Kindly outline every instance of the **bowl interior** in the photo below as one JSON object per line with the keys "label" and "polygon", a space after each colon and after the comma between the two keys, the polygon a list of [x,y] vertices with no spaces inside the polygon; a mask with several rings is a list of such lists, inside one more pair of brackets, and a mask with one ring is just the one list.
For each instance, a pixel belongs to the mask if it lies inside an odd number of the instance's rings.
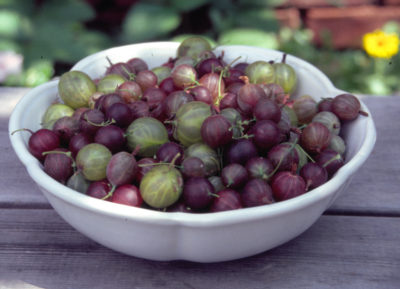
{"label": "bowl interior", "polygon": [[[83,71],[93,78],[98,78],[103,76],[107,67],[112,63],[123,62],[135,57],[143,58],[148,64],[150,68],[162,65],[170,59],[176,57],[176,51],[179,45],[177,42],[157,42],[153,43],[135,44],[108,49],[89,56],[83,59],[74,65],[71,70],[78,70]],[[316,99],[324,97],[334,96],[337,92],[337,90],[326,76],[318,69],[307,62],[292,55],[287,55],[286,62],[295,68],[299,79],[297,88],[293,95],[296,96],[307,94]],[[283,52],[261,48],[238,45],[220,46],[215,49],[217,55],[223,54],[223,59],[228,63],[251,62],[259,60],[280,62],[283,56]]]}
{"label": "bowl interior", "polygon": [[[215,221],[219,218],[234,222],[241,218],[244,219],[267,214],[275,214],[283,211],[298,209],[336,192],[343,184],[365,161],[373,147],[376,135],[372,117],[360,117],[355,121],[344,126],[343,133],[347,143],[346,165],[340,169],[334,178],[322,186],[299,197],[283,202],[279,202],[271,205],[227,212],[185,216],[185,220],[198,222],[202,224],[208,220]],[[19,158],[27,167],[29,172],[36,172],[31,175],[38,184],[59,197],[70,203],[111,214],[123,214],[134,217],[141,215],[145,209],[135,208],[124,208],[120,210],[113,210],[115,205],[99,200],[90,200],[91,198],[73,191],[52,179],[43,172],[40,163],[26,150],[30,133],[21,133],[10,136],[11,142]],[[134,57],[141,57],[148,63],[150,68],[158,66],[174,57],[179,43],[171,42],[159,42],[130,45],[109,49],[89,56],[78,62],[72,69],[84,71],[93,78],[101,77],[109,63],[107,58],[112,62],[126,61]],[[48,106],[59,99],[57,92],[58,81],[54,80],[31,90],[18,104],[12,114],[9,125],[9,132],[22,128],[36,130],[40,128],[41,118]],[[307,94],[318,100],[324,97],[332,97],[341,93],[320,70],[308,63],[296,57],[288,55],[287,62],[295,68],[298,76],[298,86],[294,94],[294,97]],[[244,46],[222,46],[217,48],[217,54],[224,53],[224,60],[228,63],[241,56],[238,62],[245,61],[249,62],[258,60],[275,61],[281,61],[283,52]],[[181,213],[166,213],[148,210],[144,215],[173,220],[178,220]],[[362,103],[362,110],[369,112],[367,107]]]}

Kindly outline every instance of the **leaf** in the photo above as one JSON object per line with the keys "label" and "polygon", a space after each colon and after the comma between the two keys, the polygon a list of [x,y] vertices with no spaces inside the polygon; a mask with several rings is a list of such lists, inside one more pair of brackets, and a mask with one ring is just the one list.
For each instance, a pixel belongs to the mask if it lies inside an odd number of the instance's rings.
{"label": "leaf", "polygon": [[86,56],[86,50],[84,46],[80,41],[80,37],[79,29],[70,24],[60,23],[55,22],[49,25],[49,22],[37,22],[35,29],[35,37],[30,40],[32,41],[25,46],[24,53],[26,64],[29,65],[36,59],[43,59],[53,61],[61,61],[69,63],[74,62]]}
{"label": "leaf", "polygon": [[50,61],[44,60],[40,60],[33,63],[25,70],[18,74],[13,74],[8,76],[6,80],[4,81],[4,85],[9,86],[26,86],[33,87],[49,81],[54,74],[53,63]]}
{"label": "leaf", "polygon": [[263,30],[274,31],[279,31],[279,23],[277,20],[275,12],[273,9],[247,9],[237,13],[235,19],[235,23],[237,27],[245,27],[258,28]]}
{"label": "leaf", "polygon": [[191,11],[197,9],[202,6],[203,6],[211,1],[209,0],[193,0],[189,1],[185,0],[170,0],[170,5],[174,7],[176,10],[186,12]]}
{"label": "leaf", "polygon": [[36,17],[42,20],[52,21],[59,22],[74,22],[78,21],[80,22],[87,21],[91,19],[95,16],[95,13],[91,6],[84,1],[78,0],[66,0],[60,1],[52,0],[48,0],[43,3],[39,12]]}
{"label": "leaf", "polygon": [[0,51],[13,51],[18,53],[21,50],[20,47],[17,42],[8,39],[2,38],[0,40]]}
{"label": "leaf", "polygon": [[387,95],[391,94],[391,90],[390,89],[386,83],[384,78],[382,77],[384,76],[379,77],[375,75],[371,75],[371,76],[367,78],[366,85],[366,89],[368,93],[375,95]]}
{"label": "leaf", "polygon": [[90,54],[97,52],[113,45],[111,41],[107,35],[96,31],[86,31],[86,30],[81,33],[80,32],[79,41],[81,44],[85,49],[85,54],[89,55]]}
{"label": "leaf", "polygon": [[54,73],[53,64],[51,61],[46,60],[42,60],[40,61],[36,61],[32,66],[27,69],[25,73],[26,73],[25,84],[27,86],[33,87],[43,83],[50,80]]}
{"label": "leaf", "polygon": [[5,9],[12,10],[16,12],[27,16],[32,15],[33,11],[35,7],[35,1],[17,0],[0,0],[0,8],[1,10]]}
{"label": "leaf", "polygon": [[283,4],[287,0],[237,0],[237,5],[241,6],[250,7],[254,6],[265,7],[276,7]]}
{"label": "leaf", "polygon": [[209,16],[213,25],[214,29],[218,32],[220,32],[228,30],[232,28],[234,24],[234,15],[233,10],[228,10],[223,12],[219,9],[212,7],[209,12]]}
{"label": "leaf", "polygon": [[110,40],[106,35],[99,32],[88,31],[82,27],[74,27],[74,25],[69,25],[67,26],[59,24],[49,26],[44,24],[38,27],[38,36],[31,40],[29,44],[24,47],[25,65],[30,66],[36,59],[41,59],[51,61],[59,61],[71,64],[90,54],[94,53],[111,46]]}
{"label": "leaf", "polygon": [[230,30],[220,35],[218,40],[219,44],[224,45],[246,45],[255,46],[272,49],[278,49],[278,41],[275,34],[265,32],[261,30],[253,29],[238,28],[236,29]]}
{"label": "leaf", "polygon": [[0,10],[0,37],[5,37],[15,39],[21,38],[20,39],[27,37],[31,32],[31,22],[28,18],[21,14],[16,11],[4,9],[5,10]]}
{"label": "leaf", "polygon": [[387,33],[391,33],[400,34],[400,27],[399,23],[398,23],[394,21],[388,21],[387,24],[386,22],[382,28],[383,31]]}
{"label": "leaf", "polygon": [[139,3],[132,6],[125,19],[123,25],[122,37],[125,42],[137,42],[156,39],[157,38],[164,37],[179,26],[180,21],[180,17],[176,10],[171,8],[157,5],[150,5],[143,3]]}
{"label": "leaf", "polygon": [[217,1],[211,1],[212,8],[213,8],[224,11],[230,11],[235,10],[237,6],[236,3],[232,3],[235,1],[229,0],[221,0]]}
{"label": "leaf", "polygon": [[146,0],[145,2],[150,5],[166,6],[170,4],[170,2],[169,4],[170,0]]}

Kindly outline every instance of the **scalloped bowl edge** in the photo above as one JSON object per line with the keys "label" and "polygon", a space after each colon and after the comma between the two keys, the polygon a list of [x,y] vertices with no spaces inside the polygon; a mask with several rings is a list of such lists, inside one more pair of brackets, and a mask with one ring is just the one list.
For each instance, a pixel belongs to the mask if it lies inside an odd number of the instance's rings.
{"label": "scalloped bowl edge", "polygon": [[[245,257],[260,253],[282,244],[299,235],[311,226],[332,203],[348,184],[351,178],[364,163],[372,151],[376,140],[376,132],[371,113],[361,100],[363,111],[369,113],[369,117],[361,117],[346,126],[344,133],[350,149],[346,156],[347,162],[327,183],[303,195],[293,199],[264,206],[224,212],[203,214],[169,213],[125,206],[92,198],[77,192],[55,181],[44,172],[40,163],[29,152],[27,146],[29,136],[27,132],[10,135],[12,147],[32,178],[57,212],[62,217],[78,231],[104,246],[129,255],[154,260],[186,260],[200,262],[214,262],[231,260]],[[89,56],[78,62],[72,69],[85,71],[92,77],[98,77],[100,72],[104,73],[107,55],[113,62],[128,60],[128,57],[143,57],[152,68],[173,56],[179,43],[171,42],[153,42],[112,48]],[[19,102],[12,113],[9,123],[9,133],[24,127],[34,130],[40,128],[40,118],[47,106],[58,98],[57,89],[58,79],[31,89]],[[287,62],[295,67],[299,74],[300,84],[296,93],[300,95],[310,92],[310,82],[315,98],[332,97],[343,92],[335,87],[321,71],[312,65],[292,55],[288,55]],[[246,55],[248,61],[263,59],[278,60],[283,53],[278,51],[244,46],[222,46],[217,49],[217,53],[224,51],[226,59],[233,59],[238,55]]]}

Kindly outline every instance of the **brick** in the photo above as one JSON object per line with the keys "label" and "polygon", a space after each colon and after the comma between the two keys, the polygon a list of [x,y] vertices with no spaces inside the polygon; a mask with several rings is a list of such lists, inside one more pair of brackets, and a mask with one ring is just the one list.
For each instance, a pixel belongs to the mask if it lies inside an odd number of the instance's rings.
{"label": "brick", "polygon": [[335,8],[313,8],[308,11],[305,23],[306,27],[314,31],[315,35],[314,40],[315,44],[321,44],[321,40],[320,36],[322,32],[329,31],[331,35],[332,43],[335,48],[357,48],[361,46],[362,36],[366,33],[382,27],[387,21],[400,21],[400,7],[393,6],[391,7],[365,6],[361,6],[359,7]]}
{"label": "brick", "polygon": [[386,5],[400,5],[400,0],[383,0],[383,4]]}
{"label": "brick", "polygon": [[287,0],[281,5],[284,7],[310,8],[314,7],[335,6],[335,7],[346,6],[363,5],[378,4],[380,0]]}
{"label": "brick", "polygon": [[276,9],[275,11],[276,17],[279,22],[282,26],[284,26],[295,29],[300,27],[301,25],[300,13],[299,13],[298,9],[292,8],[289,8],[285,9]]}

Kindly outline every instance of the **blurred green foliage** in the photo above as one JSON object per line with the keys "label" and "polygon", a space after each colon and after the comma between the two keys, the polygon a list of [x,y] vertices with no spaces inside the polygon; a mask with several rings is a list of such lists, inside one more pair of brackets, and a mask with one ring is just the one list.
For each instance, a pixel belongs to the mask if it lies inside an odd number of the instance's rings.
{"label": "blurred green foliage", "polygon": [[136,42],[147,41],[159,38],[169,34],[172,31],[177,28],[180,22],[179,11],[173,7],[150,4],[151,3],[139,3],[134,5],[127,15],[123,24],[122,36],[122,40],[126,42]]}
{"label": "blurred green foliage", "polygon": [[[24,68],[21,74],[9,76],[3,85],[35,86],[48,80],[56,74],[55,65],[61,63],[72,65],[76,61],[94,52],[113,46],[146,41],[167,40],[180,41],[189,35],[194,33],[203,35],[214,45],[244,44],[280,50],[307,60],[324,71],[337,87],[354,93],[371,94],[394,94],[400,92],[400,81],[396,78],[400,73],[400,57],[398,53],[393,59],[377,61],[371,58],[361,49],[338,51],[333,49],[330,43],[329,35],[325,35],[325,44],[321,47],[313,46],[313,33],[305,28],[293,29],[280,27],[273,10],[284,0],[222,0],[218,1],[206,0],[157,0],[137,1],[129,7],[116,33],[107,34],[87,27],[86,23],[95,18],[95,10],[84,0],[43,0],[39,6],[34,1],[14,0],[0,0],[0,51],[11,50],[24,56]],[[399,33],[399,26],[395,23],[388,23],[383,29]]]}
{"label": "blurred green foliage", "polygon": [[34,1],[14,0],[0,0],[0,51],[12,50],[24,56],[24,68],[21,74],[11,76],[5,81],[4,85],[11,85],[34,86],[49,80],[54,75],[54,62],[72,63],[92,53],[112,45],[110,40],[104,33],[87,30],[83,23],[93,18],[95,14],[91,6],[83,1],[70,0],[58,1],[53,0],[45,1],[39,6],[34,5]]}

